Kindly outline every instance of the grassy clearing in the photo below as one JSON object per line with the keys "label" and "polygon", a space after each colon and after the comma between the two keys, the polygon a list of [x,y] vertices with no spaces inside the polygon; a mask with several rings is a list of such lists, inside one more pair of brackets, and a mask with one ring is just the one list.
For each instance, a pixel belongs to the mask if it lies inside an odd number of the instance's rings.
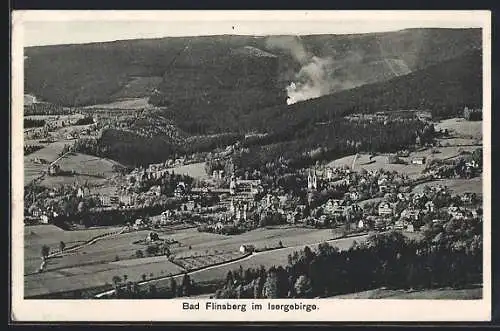
{"label": "grassy clearing", "polygon": [[462,118],[453,118],[451,119],[443,120],[435,125],[437,130],[443,130],[447,129],[453,134],[464,137],[470,137],[474,139],[482,139],[482,129],[483,121],[468,121]]}
{"label": "grassy clearing", "polygon": [[50,271],[40,274],[25,276],[25,296],[34,296],[54,292],[74,290],[107,284],[111,284],[113,276],[118,276],[123,279],[126,274],[129,281],[141,281],[144,273],[149,279],[152,273],[155,277],[162,276],[167,276],[170,274],[176,274],[182,272],[181,268],[169,261],[164,257],[164,261],[154,263],[134,265],[125,267],[111,263],[87,266],[67,268],[54,271]]}
{"label": "grassy clearing", "polygon": [[[101,285],[111,281],[112,276],[117,273],[122,274],[127,274],[131,280],[138,280],[143,273],[152,274],[156,277],[182,271],[180,267],[174,266],[165,258],[160,257],[140,259],[130,259],[138,249],[144,250],[147,246],[133,243],[146,237],[149,231],[138,231],[99,241],[92,245],[84,247],[75,254],[49,260],[47,267],[48,271],[41,274],[31,275],[25,278],[26,291],[32,295]],[[180,246],[172,245],[171,250],[175,255],[177,259],[188,257],[186,267],[190,269],[230,260],[241,256],[238,251],[241,244],[248,243],[253,244],[258,248],[267,245],[276,244],[281,240],[285,246],[301,246],[307,244],[315,244],[331,238],[331,230],[324,230],[293,228],[278,228],[276,229],[260,229],[236,236],[227,236],[199,232],[195,229],[189,229],[160,233],[160,238],[173,239],[180,242]],[[25,253],[25,258],[30,255],[32,260],[27,259],[31,264],[33,272],[39,266],[41,243],[49,240],[56,249],[60,240],[64,240],[66,231],[60,231],[41,233],[36,238],[38,246],[34,245],[35,235],[31,240],[24,238],[30,254]],[[289,253],[295,251],[298,247],[290,247],[279,250],[258,253],[249,260],[244,259],[237,261],[245,267],[274,264],[285,264]],[[195,279],[208,280],[225,276],[228,270],[239,267],[239,264],[233,263],[228,266],[220,266],[194,273]],[[82,238],[74,235],[73,240],[87,240],[91,235]],[[352,243],[353,239],[346,239],[347,247]],[[120,261],[115,262],[116,255],[120,256]],[[207,257],[207,252],[215,257]]]}
{"label": "grassy clearing", "polygon": [[482,194],[482,177],[476,177],[471,179],[449,179],[437,180],[426,183],[420,184],[413,188],[413,192],[417,193],[421,193],[426,185],[430,187],[441,185],[447,186],[454,194],[462,194],[468,192],[479,194]]}
{"label": "grassy clearing", "polygon": [[466,289],[435,289],[411,291],[405,290],[400,290],[378,289],[342,295],[331,297],[331,299],[382,299],[386,298],[395,299],[428,299],[436,300],[434,299],[453,300],[467,300],[482,299],[482,288],[478,288]]}
{"label": "grassy clearing", "polygon": [[189,176],[195,178],[203,179],[207,179],[210,177],[206,174],[205,167],[205,162],[201,162],[199,163],[195,163],[168,169],[169,171],[173,171],[176,174],[180,174]]}
{"label": "grassy clearing", "polygon": [[158,76],[153,76],[149,77],[134,77],[118,92],[111,97],[114,98],[140,98],[149,96],[152,90],[158,86],[162,81],[164,77]]}
{"label": "grassy clearing", "polygon": [[153,106],[148,103],[148,98],[144,97],[142,98],[130,98],[122,100],[104,104],[98,104],[90,106],[84,107],[86,109],[96,109],[111,110],[115,109],[120,110],[139,110],[153,108]]}
{"label": "grassy clearing", "polygon": [[58,163],[63,171],[75,171],[77,175],[71,176],[46,176],[40,184],[46,187],[51,187],[64,184],[64,185],[76,183],[82,183],[86,182],[94,184],[103,184],[107,179],[116,175],[113,171],[113,166],[118,163],[111,160],[89,155],[77,153],[70,153],[60,160]]}
{"label": "grassy clearing", "polygon": [[[36,271],[40,264],[41,249],[43,245],[49,246],[51,250],[58,250],[60,241],[64,241],[67,247],[68,247],[88,241],[97,236],[120,229],[119,227],[111,227],[72,231],[65,231],[53,225],[35,225],[33,226],[25,226],[24,235],[24,253],[25,273],[31,273]],[[49,262],[55,261],[60,259],[54,259]]]}
{"label": "grassy clearing", "polygon": [[49,144],[43,148],[29,155],[24,156],[24,182],[26,186],[29,183],[34,179],[40,176],[42,171],[44,171],[48,168],[46,164],[38,164],[32,161],[37,158],[45,160],[49,163],[56,160],[66,144],[71,142],[63,140],[55,142]]}
{"label": "grassy clearing", "polygon": [[[296,251],[303,249],[304,246],[308,245],[313,249],[317,248],[317,244],[325,240],[320,240],[316,242],[306,240],[301,243],[297,244],[297,246],[257,253],[248,257],[230,264],[209,268],[192,273],[191,278],[198,282],[213,281],[213,280],[224,279],[228,271],[236,269],[240,267],[245,268],[257,268],[262,265],[268,268],[273,266],[286,265],[288,262],[288,255]],[[348,249],[355,241],[359,242],[365,240],[368,236],[359,236],[361,237],[346,238],[333,241],[329,241],[330,244],[341,249]]]}
{"label": "grassy clearing", "polygon": [[[387,171],[394,171],[408,175],[411,179],[420,176],[425,168],[425,165],[421,165],[411,164],[412,159],[419,157],[425,157],[427,162],[432,159],[443,160],[458,157],[462,151],[472,152],[480,146],[442,146],[444,147],[429,148],[418,151],[412,152],[409,157],[401,157],[402,160],[409,164],[390,164],[387,159],[387,155],[378,155],[370,159],[370,154],[359,154],[354,165],[354,170],[357,171],[364,169],[368,171],[376,171],[380,169],[383,169]],[[352,167],[355,155],[351,155],[331,161],[327,166],[332,167]],[[453,142],[448,142],[448,144],[453,144]]]}
{"label": "grassy clearing", "polygon": [[[355,163],[353,170],[358,171],[364,169],[368,171],[376,171],[380,169],[383,169],[387,171],[396,171],[400,173],[404,173],[410,177],[418,177],[422,172],[424,168],[424,165],[402,164],[389,164],[387,161],[387,157],[383,155],[376,156],[371,159],[368,154],[359,154],[358,158]],[[351,155],[333,161],[328,164],[329,167],[341,167],[346,166],[350,167],[352,166],[355,155]]]}

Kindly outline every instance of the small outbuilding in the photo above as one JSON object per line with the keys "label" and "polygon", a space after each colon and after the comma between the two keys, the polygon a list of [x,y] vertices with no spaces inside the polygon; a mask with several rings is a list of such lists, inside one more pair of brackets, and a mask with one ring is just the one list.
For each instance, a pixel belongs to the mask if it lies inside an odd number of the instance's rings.
{"label": "small outbuilding", "polygon": [[239,251],[243,254],[253,253],[255,250],[255,246],[253,245],[241,245]]}

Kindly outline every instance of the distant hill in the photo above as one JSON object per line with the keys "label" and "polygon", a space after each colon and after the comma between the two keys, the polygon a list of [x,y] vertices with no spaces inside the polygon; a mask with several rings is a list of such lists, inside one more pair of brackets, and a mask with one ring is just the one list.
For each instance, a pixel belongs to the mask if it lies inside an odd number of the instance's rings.
{"label": "distant hill", "polygon": [[[208,151],[217,146],[222,147],[232,143],[245,133],[268,133],[260,137],[248,140],[244,143],[253,146],[264,146],[259,153],[267,160],[284,155],[297,155],[310,149],[328,145],[332,148],[354,134],[351,127],[339,118],[354,113],[369,113],[405,109],[430,110],[435,117],[454,117],[462,112],[465,105],[476,108],[482,106],[482,57],[480,51],[473,51],[462,56],[383,82],[370,84],[290,105],[283,105],[264,108],[257,108],[247,113],[236,113],[232,107],[222,108],[218,111],[205,112],[206,107],[192,108],[188,111],[156,110],[166,121],[192,133],[224,133],[231,132],[235,134],[219,139],[202,139],[197,143],[190,142],[185,145],[166,140],[167,137],[156,134],[148,138],[126,132],[111,131],[104,135],[100,143],[107,152],[106,157],[114,159],[126,164],[145,161],[158,162],[175,153]],[[374,131],[374,127],[357,130],[356,134],[365,138],[374,135],[385,137],[384,149],[401,143],[403,139],[415,139],[401,134],[401,128],[393,125],[391,129],[382,132]],[[143,118],[145,127],[153,123],[153,116]],[[246,162],[257,161],[254,152]]]}
{"label": "distant hill", "polygon": [[[462,55],[481,47],[481,29],[410,29],[395,32],[349,35],[276,36],[268,37],[238,36],[179,37],[142,40],[132,40],[90,44],[29,47],[25,49],[25,91],[45,101],[68,106],[113,102],[122,98],[152,96],[152,103],[169,105],[172,109],[196,114],[205,107],[209,113],[220,108],[232,108],[235,114],[230,120],[238,119],[242,114],[260,108],[284,103],[283,92],[290,82],[311,68],[314,59],[321,60],[323,80],[329,83],[320,94],[329,94],[367,84],[388,80]],[[241,59],[246,59],[247,74],[243,82],[234,79],[245,76],[236,74],[230,70],[244,70]],[[156,88],[156,94],[151,93]]]}
{"label": "distant hill", "polygon": [[[385,111],[404,109],[416,109],[431,110],[434,116],[452,117],[462,112],[465,105],[472,107],[482,107],[482,55],[480,51],[472,51],[467,54],[440,63],[387,81],[370,84],[290,105],[285,105],[256,109],[250,113],[240,116],[237,121],[215,121],[210,118],[197,117],[197,125],[204,127],[206,131],[237,131],[244,132],[253,131],[270,133],[291,130],[296,131],[300,128],[311,128],[318,122],[325,122],[351,113]],[[169,113],[181,127],[189,125],[190,121],[196,114],[185,112]]]}

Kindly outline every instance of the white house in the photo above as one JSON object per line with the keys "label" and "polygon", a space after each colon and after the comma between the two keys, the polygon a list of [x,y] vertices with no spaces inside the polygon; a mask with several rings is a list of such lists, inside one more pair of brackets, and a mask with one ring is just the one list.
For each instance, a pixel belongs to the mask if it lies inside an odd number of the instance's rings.
{"label": "white house", "polygon": [[142,229],[145,225],[144,221],[141,219],[136,219],[133,226],[136,230]]}
{"label": "white house", "polygon": [[435,208],[434,202],[433,201],[429,201],[425,203],[425,209],[429,212],[433,212]]}
{"label": "white house", "polygon": [[352,192],[350,192],[349,195],[350,199],[354,201],[358,201],[360,198],[360,194],[356,191]]}
{"label": "white house", "polygon": [[40,216],[40,222],[44,224],[48,224],[49,223],[49,219],[47,215],[44,214]]}
{"label": "white house", "polygon": [[329,167],[326,170],[326,177],[329,181],[330,180],[333,178],[334,174],[333,169]]}
{"label": "white house", "polygon": [[423,157],[415,157],[417,158],[413,158],[411,162],[412,164],[421,165],[425,164],[425,158]]}
{"label": "white house", "polygon": [[391,216],[393,213],[393,209],[389,203],[387,202],[383,202],[379,204],[378,211],[379,216]]}
{"label": "white house", "polygon": [[406,208],[408,209],[403,210],[400,215],[402,219],[414,220],[418,220],[418,219],[420,216],[420,210],[411,208]]}
{"label": "white house", "polygon": [[245,245],[241,245],[239,250],[241,254],[253,253],[255,250],[255,246],[253,245],[243,244]]}

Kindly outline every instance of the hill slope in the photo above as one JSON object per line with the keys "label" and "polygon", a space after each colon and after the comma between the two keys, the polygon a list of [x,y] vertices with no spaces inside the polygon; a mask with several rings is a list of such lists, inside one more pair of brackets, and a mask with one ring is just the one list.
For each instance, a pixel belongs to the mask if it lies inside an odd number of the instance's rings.
{"label": "hill slope", "polygon": [[[109,132],[99,144],[108,152],[104,156],[129,164],[139,160],[138,154],[144,162],[161,161],[175,153],[207,151],[216,146],[223,147],[241,138],[242,134],[250,132],[269,133],[263,137],[254,138],[250,144],[257,146],[266,145],[266,154],[279,156],[289,152],[295,154],[321,146],[334,146],[340,141],[353,134],[351,127],[339,118],[348,114],[361,112],[369,113],[402,109],[416,109],[431,110],[434,116],[452,117],[463,110],[464,104],[473,107],[482,106],[482,58],[479,50],[472,53],[383,82],[371,84],[294,104],[256,109],[246,114],[231,112],[231,108],[211,112],[197,111],[193,107],[188,111],[156,110],[160,118],[164,119],[165,123],[174,123],[179,128],[201,133],[218,132],[232,132],[241,134],[232,134],[212,140],[203,138],[197,143],[191,142],[184,144],[166,140],[167,136],[155,134],[146,139],[130,133]],[[391,143],[400,144],[406,139],[415,139],[408,135],[399,135],[406,127],[393,127],[380,133],[378,127],[372,126],[370,130],[366,128],[357,133],[366,138],[376,134],[385,144],[384,148],[392,148]],[[145,117],[142,124],[146,127],[161,127],[163,122],[156,124],[151,112],[149,117]]]}
{"label": "hill slope", "polygon": [[[250,91],[238,99],[240,103],[249,104],[241,111],[245,112],[267,104],[279,104],[283,102],[282,91],[315,57],[329,63],[324,69],[325,80],[329,83],[322,95],[342,90],[388,79],[462,55],[467,52],[481,47],[481,31],[477,29],[411,29],[395,32],[353,35],[318,35],[297,37],[287,36],[260,37],[244,36],[220,36],[119,41],[95,44],[30,47],[25,49],[25,88],[27,92],[49,102],[70,106],[112,102],[122,98],[138,96],[131,86],[142,85],[141,98],[157,85],[162,97],[170,98],[174,87],[187,79],[188,97],[201,100],[190,105],[181,100],[179,107],[188,112],[193,108],[205,107],[211,100],[224,99],[219,105],[223,107],[232,107],[236,102],[232,96],[227,94],[225,89],[228,85],[235,91],[246,93],[250,88],[244,84],[237,86],[230,80],[235,77],[228,68],[239,68],[241,56],[233,50],[251,46],[276,55],[276,71],[259,71],[247,79],[256,82],[263,82],[274,88]],[[255,52],[248,52],[260,60],[248,64],[250,72],[259,67],[263,57]],[[203,93],[212,97],[204,99],[198,96]],[[255,100],[267,100],[260,104],[255,104]],[[225,59],[218,65],[216,59]],[[213,70],[204,71],[207,66]]]}
{"label": "hill slope", "polygon": [[385,111],[404,109],[414,109],[431,110],[434,116],[453,116],[462,111],[464,106],[477,107],[482,107],[482,56],[480,51],[472,51],[471,53],[416,71],[404,76],[394,78],[389,81],[371,84],[291,105],[261,109],[250,114],[241,122],[245,127],[240,129],[268,132],[282,131],[296,126],[301,123],[313,124],[317,122],[328,121],[351,113]]}

